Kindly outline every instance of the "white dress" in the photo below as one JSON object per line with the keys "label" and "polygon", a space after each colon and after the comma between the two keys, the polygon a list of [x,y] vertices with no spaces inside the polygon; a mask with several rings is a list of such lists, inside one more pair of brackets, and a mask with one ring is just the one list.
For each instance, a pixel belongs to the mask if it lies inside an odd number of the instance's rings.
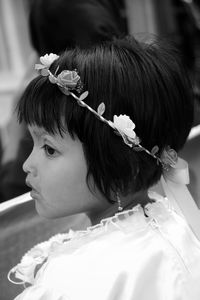
{"label": "white dress", "polygon": [[117,214],[113,217],[105,219],[101,223],[86,230],[57,235],[48,241],[38,245],[28,252],[17,267],[13,270],[16,276],[24,282],[30,282],[29,286],[14,300],[184,300],[200,300],[200,291],[198,291],[200,283],[200,243],[194,235],[184,219],[171,208],[168,199],[155,195],[156,201],[146,206],[145,210],[139,205],[130,210]]}

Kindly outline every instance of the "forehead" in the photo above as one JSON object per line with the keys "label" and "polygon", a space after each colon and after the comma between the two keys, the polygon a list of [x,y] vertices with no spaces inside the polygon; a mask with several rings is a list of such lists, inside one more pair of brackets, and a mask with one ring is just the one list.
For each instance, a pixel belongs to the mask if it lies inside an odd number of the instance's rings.
{"label": "forehead", "polygon": [[44,128],[36,126],[37,125],[32,125],[31,127],[29,124],[28,128],[31,134],[37,137],[38,138],[40,138],[45,135],[52,135],[48,133]]}
{"label": "forehead", "polygon": [[77,140],[77,137],[72,138],[68,132],[66,131],[61,134],[58,132],[54,133],[50,133],[43,128],[44,127],[39,127],[36,125],[29,125],[28,127],[29,131],[33,138],[38,139],[36,140],[47,139],[53,141],[59,144],[68,144],[68,145],[73,142],[71,141]]}

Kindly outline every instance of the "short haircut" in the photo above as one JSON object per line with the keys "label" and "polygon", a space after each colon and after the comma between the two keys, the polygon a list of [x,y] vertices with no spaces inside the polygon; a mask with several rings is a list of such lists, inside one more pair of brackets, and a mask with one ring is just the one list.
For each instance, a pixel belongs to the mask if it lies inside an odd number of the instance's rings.
{"label": "short haircut", "polygon": [[[64,52],[52,65],[50,69],[53,74],[59,65],[59,73],[63,70],[77,70],[84,85],[84,90],[89,90],[89,96],[85,99],[86,103],[96,110],[100,103],[104,101],[106,109],[103,117],[112,121],[114,115],[127,114],[136,125],[135,131],[141,140],[141,145],[150,150],[156,145],[160,148],[158,156],[167,145],[177,151],[183,147],[192,125],[193,117],[193,107],[192,88],[186,72],[181,64],[176,50],[164,42],[139,43],[132,36],[94,46],[88,49],[77,48]],[[120,191],[125,194],[146,189],[158,181],[162,173],[162,168],[153,157],[144,152],[136,152],[126,145],[121,137],[117,136],[111,128],[99,120],[89,111],[77,104],[73,97],[64,95],[57,86],[51,83],[48,78],[39,75],[28,86],[18,106],[19,120],[27,123],[44,127],[47,132],[52,133],[58,132],[62,135],[63,131],[67,130],[72,137],[77,136],[83,144],[84,151],[88,167],[88,179],[91,174],[100,191],[110,200],[111,191]]]}

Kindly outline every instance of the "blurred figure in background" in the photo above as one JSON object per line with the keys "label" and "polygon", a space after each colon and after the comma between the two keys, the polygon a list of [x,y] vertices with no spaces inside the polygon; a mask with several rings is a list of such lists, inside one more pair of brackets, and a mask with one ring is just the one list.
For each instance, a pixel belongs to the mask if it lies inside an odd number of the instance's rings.
{"label": "blurred figure in background", "polygon": [[200,4],[198,0],[189,1],[183,0],[172,0],[172,5],[174,12],[174,17],[176,28],[177,33],[174,38],[175,41],[182,54],[182,58],[183,62],[187,67],[190,72],[192,79],[194,87],[195,106],[194,117],[194,126],[200,124]]}
{"label": "blurred figure in background", "polygon": [[188,186],[192,195],[200,209],[200,191],[199,187],[200,181],[200,158],[199,154],[200,150],[200,4],[198,0],[189,1],[183,0],[174,0],[171,1],[174,13],[174,17],[176,28],[176,35],[173,37],[178,47],[182,54],[182,61],[187,67],[190,72],[190,75],[193,83],[194,101],[194,119],[193,126],[197,126],[192,131],[189,139],[180,154],[189,164],[190,168],[190,183]]}
{"label": "blurred figure in background", "polygon": [[90,1],[80,0],[66,0],[68,1],[59,0],[55,1],[51,0],[36,0],[31,4],[30,21],[30,32],[33,46],[40,55],[43,55],[50,52],[59,53],[66,48],[71,48],[77,46],[86,47],[91,44],[97,43],[118,36],[127,31],[126,27],[126,23],[122,15],[123,7],[123,0],[94,0]]}
{"label": "blurred figure in background", "polygon": [[[68,48],[72,48],[76,46],[84,47],[117,37],[123,36],[127,31],[126,19],[124,17],[124,4],[123,0],[94,0],[90,1],[84,0],[35,0],[30,2],[29,25],[30,37],[32,45],[38,56],[52,52],[58,54]],[[19,127],[16,114],[14,114],[8,126],[8,142],[2,152],[0,172],[0,202],[7,200],[27,192],[29,189],[25,184],[25,174],[22,169],[22,165],[31,151],[32,145],[29,141],[29,135],[26,127],[23,123]],[[20,98],[26,84],[35,74],[28,68],[21,91],[15,96],[14,107]]]}

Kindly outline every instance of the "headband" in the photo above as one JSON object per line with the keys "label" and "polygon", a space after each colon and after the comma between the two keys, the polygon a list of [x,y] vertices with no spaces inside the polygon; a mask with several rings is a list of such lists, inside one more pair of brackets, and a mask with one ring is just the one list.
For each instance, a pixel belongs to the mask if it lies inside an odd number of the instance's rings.
{"label": "headband", "polygon": [[[129,116],[125,115],[114,115],[113,121],[105,119],[103,115],[105,111],[105,105],[103,102],[99,104],[97,110],[95,110],[83,101],[87,97],[89,93],[87,90],[82,93],[83,89],[83,84],[77,70],[63,70],[58,75],[59,67],[58,67],[53,75],[49,69],[51,65],[59,56],[55,54],[51,53],[40,57],[40,64],[35,64],[35,69],[38,70],[41,75],[49,78],[49,80],[52,84],[56,84],[63,94],[67,95],[67,96],[71,95],[76,101],[78,105],[87,109],[92,113],[101,121],[105,123],[112,128],[117,135],[121,136],[125,144],[132,148],[136,152],[144,151],[156,160],[157,164],[161,164],[164,169],[168,169],[176,165],[178,157],[176,151],[167,146],[163,151],[160,157],[157,154],[160,148],[156,145],[150,151],[141,145],[141,141],[134,131],[135,127],[134,123]],[[78,96],[73,91],[77,92]]]}

